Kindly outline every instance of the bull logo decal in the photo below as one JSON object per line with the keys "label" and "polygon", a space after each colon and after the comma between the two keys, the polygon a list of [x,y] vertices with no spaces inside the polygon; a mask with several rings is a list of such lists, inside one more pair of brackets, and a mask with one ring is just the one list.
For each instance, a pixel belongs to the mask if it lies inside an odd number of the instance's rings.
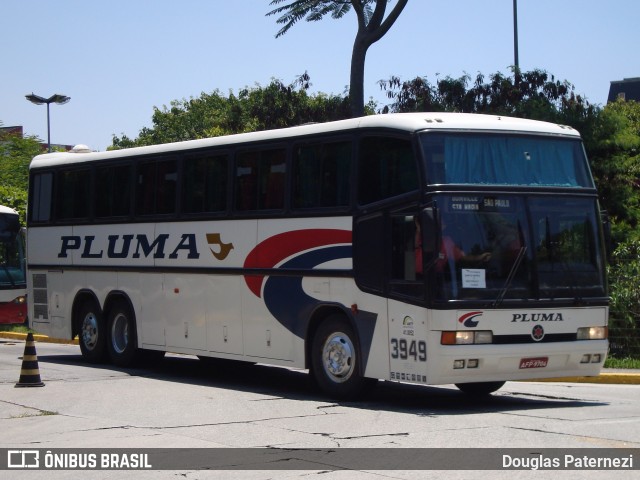
{"label": "bull logo decal", "polygon": [[[223,260],[226,259],[232,249],[234,248],[233,243],[222,243],[221,237],[219,233],[206,233],[207,241],[210,246],[210,249],[215,258],[219,260]],[[218,246],[215,250],[211,246]]]}

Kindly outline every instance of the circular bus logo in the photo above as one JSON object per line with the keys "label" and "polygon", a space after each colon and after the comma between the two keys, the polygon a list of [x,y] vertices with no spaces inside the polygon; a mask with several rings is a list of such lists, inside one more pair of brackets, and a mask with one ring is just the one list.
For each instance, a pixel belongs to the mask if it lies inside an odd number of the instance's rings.
{"label": "circular bus logo", "polygon": [[541,341],[545,335],[543,327],[539,325],[535,325],[537,326],[533,327],[531,335],[534,341]]}

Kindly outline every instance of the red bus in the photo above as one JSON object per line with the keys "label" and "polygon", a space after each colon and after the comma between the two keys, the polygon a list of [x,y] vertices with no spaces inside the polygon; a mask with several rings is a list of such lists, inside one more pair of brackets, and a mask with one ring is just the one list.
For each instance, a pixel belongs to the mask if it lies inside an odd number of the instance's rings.
{"label": "red bus", "polygon": [[25,323],[27,316],[25,269],[25,245],[23,232],[20,225],[18,212],[8,207],[0,206],[0,324],[20,324]]}

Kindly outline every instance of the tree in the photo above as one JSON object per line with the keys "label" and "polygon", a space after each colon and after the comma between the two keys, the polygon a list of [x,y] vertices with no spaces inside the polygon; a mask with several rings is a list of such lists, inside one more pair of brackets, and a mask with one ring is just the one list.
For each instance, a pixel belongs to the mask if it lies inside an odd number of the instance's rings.
{"label": "tree", "polygon": [[432,85],[425,76],[402,82],[398,77],[393,76],[388,80],[380,80],[379,85],[393,102],[388,109],[397,112],[426,111],[449,111],[513,116],[569,124],[584,133],[585,128],[592,129],[598,113],[597,107],[591,105],[581,96],[575,94],[575,87],[567,81],[561,82],[545,71],[536,69],[528,72],[514,72],[512,76],[507,76],[499,72],[491,75],[486,79],[484,75],[479,73],[474,80],[466,74],[458,78],[444,77]]}
{"label": "tree", "polygon": [[608,270],[611,294],[611,316],[613,320],[614,326],[640,328],[640,290],[638,286],[638,279],[640,275],[640,240],[632,240],[621,244],[614,250]]}
{"label": "tree", "polygon": [[589,142],[585,142],[591,159],[593,173],[597,183],[602,202],[612,218],[613,228],[613,236],[615,243],[622,243],[632,240],[640,241],[640,102],[618,100],[604,107]]}
{"label": "tree", "polygon": [[[395,22],[406,5],[408,0],[399,0],[385,20],[386,7],[390,0],[271,0],[270,5],[274,6],[282,3],[289,2],[270,11],[267,15],[281,15],[277,20],[278,24],[283,25],[276,35],[276,38],[282,36],[297,22],[306,17],[306,21],[318,21],[328,14],[335,19],[341,19],[352,7],[357,17],[358,27],[352,50],[349,98],[352,117],[362,116],[365,112],[364,97],[364,71],[366,55],[368,48],[383,37]],[[375,9],[371,8],[374,3]]]}
{"label": "tree", "polygon": [[28,182],[28,169],[32,158],[43,152],[40,140],[34,136],[24,136],[0,131],[0,204],[13,208],[19,212],[21,221],[24,225],[26,210]]}
{"label": "tree", "polygon": [[[209,94],[203,92],[199,98],[194,98],[172,101],[169,107],[155,108],[152,117],[153,127],[142,129],[137,139],[131,139],[125,135],[121,137],[113,136],[111,149],[115,149],[172,142],[262,130],[288,127],[313,122],[321,122],[344,119],[350,117],[348,99],[340,96],[321,94],[309,95],[307,91],[311,85],[309,76],[306,72],[289,85],[275,79],[267,86],[246,87],[240,90],[237,95],[230,92],[227,97],[217,90]],[[374,105],[368,105],[368,111],[375,111]]]}

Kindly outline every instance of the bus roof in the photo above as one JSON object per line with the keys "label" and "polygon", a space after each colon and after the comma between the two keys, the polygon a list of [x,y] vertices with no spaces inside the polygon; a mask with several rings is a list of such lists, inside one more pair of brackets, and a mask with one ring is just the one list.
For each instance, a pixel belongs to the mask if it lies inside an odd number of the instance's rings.
{"label": "bus roof", "polygon": [[294,138],[299,136],[316,135],[365,128],[394,129],[412,133],[427,130],[499,131],[548,134],[574,137],[579,138],[579,133],[572,127],[539,121],[511,117],[476,114],[432,112],[430,113],[402,113],[374,115],[332,122],[308,124],[301,126],[208,138],[103,152],[80,153],[72,152],[56,152],[36,156],[31,163],[30,168],[48,167],[65,163],[71,163],[122,158],[139,155],[148,155],[187,151],[210,147],[219,147],[249,142],[261,142]]}
{"label": "bus roof", "polygon": [[0,205],[0,214],[7,214],[18,215],[18,212],[15,210],[9,207],[2,205]]}

